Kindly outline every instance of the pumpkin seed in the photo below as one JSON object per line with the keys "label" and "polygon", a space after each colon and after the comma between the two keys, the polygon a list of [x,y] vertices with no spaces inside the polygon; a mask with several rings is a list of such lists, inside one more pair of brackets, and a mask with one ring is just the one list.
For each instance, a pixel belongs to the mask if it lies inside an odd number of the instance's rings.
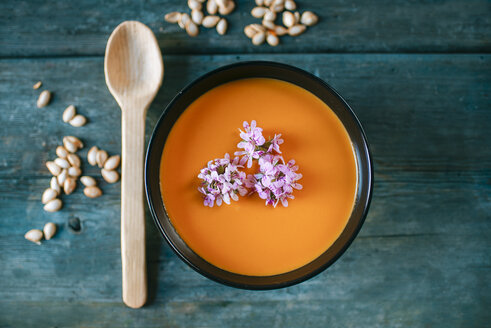
{"label": "pumpkin seed", "polygon": [[61,191],[60,185],[58,183],[57,177],[52,177],[50,183],[50,188],[53,190],[59,195]]}
{"label": "pumpkin seed", "polygon": [[68,169],[68,176],[75,178],[76,178],[80,176],[82,172],[80,168],[75,166],[73,166]]}
{"label": "pumpkin seed", "polygon": [[211,15],[215,15],[218,11],[218,5],[217,5],[215,0],[208,0],[207,3],[206,8],[207,6],[207,12]]}
{"label": "pumpkin seed", "polygon": [[170,23],[177,23],[180,19],[180,15],[182,14],[178,12],[173,12],[169,13],[164,16],[164,20]]}
{"label": "pumpkin seed", "polygon": [[198,25],[200,25],[202,23],[204,16],[203,12],[198,10],[193,10],[191,13],[191,17],[193,22]]}
{"label": "pumpkin seed", "polygon": [[99,168],[103,168],[106,161],[108,157],[108,156],[107,152],[104,150],[99,150],[96,155],[96,161]]}
{"label": "pumpkin seed", "polygon": [[186,28],[185,28],[188,35],[192,37],[196,37],[199,33],[199,31],[198,27],[193,21],[189,21],[186,25]]}
{"label": "pumpkin seed", "polygon": [[310,26],[315,25],[318,21],[318,17],[314,13],[310,11],[306,11],[301,15],[300,22],[305,25]]}
{"label": "pumpkin seed", "polygon": [[57,191],[51,188],[48,188],[43,192],[42,197],[42,204],[46,204],[57,197],[58,193]]}
{"label": "pumpkin seed", "polygon": [[47,223],[46,223],[43,229],[44,237],[46,240],[50,240],[55,234],[57,229],[56,224],[52,223],[53,222],[49,222]]}
{"label": "pumpkin seed", "polygon": [[55,212],[61,209],[62,205],[62,203],[60,199],[56,198],[44,205],[44,210],[48,212]]}
{"label": "pumpkin seed", "polygon": [[93,177],[87,176],[82,176],[80,179],[81,182],[84,186],[89,187],[96,186],[96,181]]}
{"label": "pumpkin seed", "polygon": [[265,33],[263,32],[259,32],[255,34],[252,39],[252,43],[255,45],[261,45],[265,40]]}
{"label": "pumpkin seed", "polygon": [[295,25],[291,27],[290,27],[288,31],[289,35],[294,36],[300,35],[301,34],[306,30],[306,26],[304,25]]}
{"label": "pumpkin seed", "polygon": [[64,180],[63,188],[66,195],[69,195],[75,190],[76,186],[76,180],[72,178],[68,177],[67,177],[65,181]]}
{"label": "pumpkin seed", "polygon": [[207,28],[211,28],[215,26],[217,26],[216,25],[220,19],[220,17],[218,16],[207,16],[203,18],[202,25]]}
{"label": "pumpkin seed", "polygon": [[75,127],[80,127],[85,125],[87,121],[87,120],[83,115],[77,114],[79,115],[75,115],[69,122],[69,124]]}
{"label": "pumpkin seed", "polygon": [[266,39],[267,43],[272,46],[277,46],[279,43],[279,39],[276,35],[272,34],[268,34],[267,38]]}
{"label": "pumpkin seed", "polygon": [[87,155],[87,159],[90,165],[95,166],[97,163],[96,157],[99,150],[97,146],[93,146],[89,151]]}
{"label": "pumpkin seed", "polygon": [[45,90],[40,93],[40,94],[37,101],[37,107],[40,108],[47,106],[49,104],[51,97],[51,92],[47,90]]}
{"label": "pumpkin seed", "polygon": [[293,13],[286,11],[287,12],[283,12],[282,19],[284,25],[289,28],[295,24],[295,17]]}
{"label": "pumpkin seed", "polygon": [[41,230],[37,229],[34,229],[30,230],[23,236],[28,240],[39,245],[41,245],[41,241],[43,237],[43,233]]}
{"label": "pumpkin seed", "polygon": [[68,154],[68,151],[62,146],[58,146],[56,149],[56,155],[60,158],[67,158]]}
{"label": "pumpkin seed", "polygon": [[101,169],[101,174],[105,181],[109,183],[114,183],[118,181],[119,179],[119,175],[117,171]]}
{"label": "pumpkin seed", "polygon": [[62,117],[62,118],[64,122],[68,122],[74,118],[76,114],[76,109],[74,105],[69,105],[64,111]]}
{"label": "pumpkin seed", "polygon": [[228,25],[227,20],[225,18],[221,18],[216,27],[216,29],[219,35],[224,35],[226,33]]}
{"label": "pumpkin seed", "polygon": [[66,169],[70,167],[70,163],[65,159],[61,158],[57,158],[54,160],[55,164],[64,169]]}
{"label": "pumpkin seed", "polygon": [[68,154],[67,159],[68,161],[71,166],[80,167],[81,163],[81,161],[78,155],[74,154]]}
{"label": "pumpkin seed", "polygon": [[102,191],[96,186],[90,186],[92,187],[88,187],[84,188],[84,192],[85,196],[89,197],[90,198],[96,198],[101,196],[102,195]]}
{"label": "pumpkin seed", "polygon": [[52,175],[57,176],[61,173],[61,169],[56,163],[52,161],[48,161],[47,163],[46,161],[46,166]]}
{"label": "pumpkin seed", "polygon": [[107,160],[104,165],[104,169],[107,170],[113,170],[117,168],[119,166],[120,162],[120,156],[118,155],[114,155],[110,157]]}
{"label": "pumpkin seed", "polygon": [[38,89],[42,86],[42,82],[40,81],[36,82],[33,86],[33,89],[37,90]]}

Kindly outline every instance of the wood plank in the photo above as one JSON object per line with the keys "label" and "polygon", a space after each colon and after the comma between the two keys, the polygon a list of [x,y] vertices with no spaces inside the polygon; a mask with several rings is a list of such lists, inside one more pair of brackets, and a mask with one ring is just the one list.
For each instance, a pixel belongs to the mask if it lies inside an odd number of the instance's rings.
{"label": "wood plank", "polygon": [[[219,285],[197,274],[180,261],[163,241],[147,213],[150,303],[141,310],[134,311],[124,307],[121,300],[119,233],[120,184],[110,185],[100,182],[105,195],[95,200],[85,198],[79,187],[72,195],[64,197],[65,209],[53,214],[42,211],[40,196],[50,179],[43,162],[54,155],[54,148],[65,134],[81,136],[87,146],[97,144],[112,153],[120,152],[120,111],[104,85],[102,58],[63,58],[0,60],[0,205],[2,222],[0,228],[0,327],[36,326],[91,327],[177,326],[198,327],[235,326],[275,327],[294,326],[310,327],[411,326],[485,326],[491,319],[488,309],[491,305],[490,212],[491,150],[483,145],[489,136],[491,76],[491,55],[314,55],[166,56],[164,86],[151,108],[147,120],[147,136],[165,106],[179,89],[194,78],[216,67],[241,60],[269,59],[293,64],[312,72],[333,85],[353,106],[365,128],[373,150],[376,171],[375,192],[370,213],[360,235],[343,257],[324,273],[302,284],[281,290],[261,292],[244,291]],[[56,237],[40,246],[25,241],[22,236],[29,228],[40,227],[48,220],[59,223],[60,231]],[[62,110],[72,102],[91,120],[84,128],[74,128],[61,121]],[[35,108],[36,94],[31,85],[39,79],[55,94],[52,104],[42,109]],[[66,222],[73,217],[82,219],[82,234],[72,234]],[[84,172],[96,176],[99,170],[85,165]]]}
{"label": "wood plank", "polygon": [[185,0],[140,1],[110,1],[103,4],[96,0],[81,1],[74,3],[61,0],[48,1],[0,1],[0,56],[91,55],[102,55],[110,32],[123,20],[139,20],[151,27],[156,34],[165,54],[187,53],[191,54],[272,52],[276,53],[339,52],[490,52],[491,47],[489,14],[491,10],[491,3],[486,0],[407,1],[403,0],[390,1],[380,0],[367,1],[325,0],[298,1],[299,11],[312,10],[320,16],[320,23],[300,37],[283,37],[279,47],[260,46],[255,48],[242,32],[245,25],[258,21],[249,14],[254,5],[252,0],[237,0],[237,10],[229,16],[230,27],[227,35],[220,38],[214,30],[202,30],[198,37],[190,38],[176,25],[169,24],[163,21],[164,14],[171,11],[188,11]]}

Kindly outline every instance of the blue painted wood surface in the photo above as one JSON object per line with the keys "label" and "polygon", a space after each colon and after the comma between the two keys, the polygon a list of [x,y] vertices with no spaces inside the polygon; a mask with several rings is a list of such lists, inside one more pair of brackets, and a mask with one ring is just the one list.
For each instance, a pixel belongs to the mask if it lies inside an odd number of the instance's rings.
{"label": "blue painted wood surface", "polygon": [[[185,7],[185,1],[117,1],[103,4],[87,0],[72,4],[62,1],[4,1],[0,3],[0,221],[0,327],[486,327],[491,321],[491,215],[491,150],[489,144],[491,120],[490,2],[486,1],[297,1],[303,8],[316,10],[324,20],[301,38],[289,39],[277,48],[251,46],[239,28],[249,20],[246,8],[252,8],[252,1],[238,1],[242,11],[234,13],[237,24],[223,40],[208,32],[193,40],[161,20],[164,12]],[[64,199],[64,210],[52,214],[44,212],[39,199],[50,178],[43,162],[54,157],[54,150],[64,135],[79,135],[88,146],[96,144],[112,153],[120,153],[120,111],[104,85],[102,54],[106,38],[118,22],[129,18],[143,20],[157,32],[166,63],[165,82],[147,116],[147,137],[168,101],[187,83],[213,68],[243,60],[273,60],[296,65],[326,80],[348,100],[363,123],[374,154],[375,186],[372,206],[363,229],[345,255],[324,273],[299,285],[275,291],[245,291],[219,285],[194,272],[171,253],[147,214],[149,303],[138,311],[126,308],[121,301],[121,277],[119,226],[120,186],[100,183],[105,195],[94,201],[83,196],[80,188]],[[59,234],[39,247],[22,238],[27,229],[40,228],[49,220],[59,224]],[[62,110],[71,102],[91,121],[78,130],[60,121]],[[35,103],[38,92],[31,89],[38,79],[55,94],[50,106],[37,110]],[[77,217],[82,221],[82,231],[76,235],[68,227],[68,220]],[[84,173],[97,176],[98,170],[85,164]]]}

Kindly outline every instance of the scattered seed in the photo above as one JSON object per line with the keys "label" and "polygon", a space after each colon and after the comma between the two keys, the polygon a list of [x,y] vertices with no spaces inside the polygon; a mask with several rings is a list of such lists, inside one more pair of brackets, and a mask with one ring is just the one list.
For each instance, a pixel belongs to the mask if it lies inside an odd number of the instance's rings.
{"label": "scattered seed", "polygon": [[99,168],[103,168],[106,161],[108,157],[108,156],[107,152],[104,150],[99,150],[96,155],[96,161]]}
{"label": "scattered seed", "polygon": [[68,154],[67,157],[67,159],[69,163],[71,166],[80,167],[81,163],[80,157],[78,155],[74,154]]}
{"label": "scattered seed", "polygon": [[63,188],[66,195],[69,195],[75,190],[76,186],[76,180],[72,178],[69,177],[68,176],[64,182]]}
{"label": "scattered seed", "polygon": [[191,17],[193,22],[198,25],[202,25],[201,24],[203,20],[204,15],[202,11],[197,10],[193,10],[191,13]]}
{"label": "scattered seed", "polygon": [[65,148],[68,152],[75,153],[78,149],[73,143],[67,140],[65,141],[64,139],[63,143]]}
{"label": "scattered seed", "polygon": [[305,25],[310,26],[315,25],[318,21],[318,17],[314,13],[310,11],[305,11],[301,16],[300,22]]}
{"label": "scattered seed", "polygon": [[275,35],[271,33],[267,36],[266,40],[269,45],[273,46],[277,46],[279,43],[279,38]]}
{"label": "scattered seed", "polygon": [[49,222],[47,223],[46,223],[43,229],[44,237],[46,240],[50,240],[55,234],[57,229],[56,224],[52,223],[53,222]]}
{"label": "scattered seed", "polygon": [[295,19],[294,14],[291,13],[291,12],[285,11],[287,12],[283,12],[282,19],[284,25],[289,28],[295,24]]}
{"label": "scattered seed", "polygon": [[34,229],[30,230],[23,236],[28,240],[39,245],[41,245],[41,241],[43,237],[43,233],[41,230],[37,229]]}
{"label": "scattered seed", "polygon": [[87,159],[90,165],[95,166],[97,163],[97,159],[96,161],[97,155],[97,154],[99,150],[97,146],[93,146],[89,151],[87,155]]}
{"label": "scattered seed", "polygon": [[57,197],[58,193],[57,191],[51,188],[48,188],[43,192],[42,197],[42,204],[46,204]]}
{"label": "scattered seed", "polygon": [[101,174],[105,181],[109,183],[114,183],[118,181],[119,179],[119,173],[116,171],[112,170],[108,170],[102,169],[101,172]]}
{"label": "scattered seed", "polygon": [[210,28],[215,27],[220,19],[220,17],[218,16],[207,16],[203,18],[202,25],[207,28]]}
{"label": "scattered seed", "polygon": [[275,28],[275,24],[271,21],[263,19],[262,24],[265,27],[270,30],[273,30]]}
{"label": "scattered seed", "polygon": [[173,12],[166,14],[164,17],[165,21],[169,22],[170,23],[177,23],[180,19],[181,13],[177,12]]}
{"label": "scattered seed", "polygon": [[80,127],[86,124],[87,119],[82,115],[78,114],[79,115],[75,115],[68,123],[75,127]]}
{"label": "scattered seed", "polygon": [[102,191],[96,186],[90,186],[92,187],[88,187],[84,188],[84,192],[85,196],[89,197],[90,198],[96,198],[101,196],[102,195]]}
{"label": "scattered seed", "polygon": [[282,12],[284,9],[284,4],[282,3],[277,3],[275,4],[274,4],[270,6],[270,10],[276,13]]}
{"label": "scattered seed", "polygon": [[216,27],[216,29],[219,35],[224,35],[226,33],[228,25],[227,20],[225,18],[221,18]]}
{"label": "scattered seed", "polygon": [[192,21],[189,21],[186,25],[186,31],[188,35],[192,37],[196,37],[199,33],[199,29],[197,25]]}
{"label": "scattered seed", "polygon": [[256,7],[252,9],[251,14],[253,17],[258,18],[262,18],[264,16],[268,9],[263,7]]}
{"label": "scattered seed", "polygon": [[48,161],[47,163],[46,161],[46,166],[52,175],[57,176],[61,173],[61,169],[56,163],[52,161]]}
{"label": "scattered seed", "polygon": [[58,183],[57,177],[52,177],[50,183],[50,188],[53,190],[59,195],[61,191],[60,185]]}
{"label": "scattered seed", "polygon": [[73,166],[68,169],[68,176],[75,178],[76,178],[80,176],[82,172],[80,168],[75,166]]}
{"label": "scattered seed", "polygon": [[297,11],[294,13],[295,23],[294,25],[297,25],[300,21],[300,13]]}
{"label": "scattered seed", "polygon": [[33,89],[37,90],[38,89],[42,86],[42,82],[40,81],[36,82],[33,86]]}
{"label": "scattered seed", "polygon": [[228,2],[230,1],[228,0],[215,0],[216,3],[218,7],[226,7]]}
{"label": "scattered seed", "polygon": [[252,39],[252,43],[255,45],[259,45],[263,43],[264,43],[265,39],[265,33],[263,32],[259,32],[255,34]]}
{"label": "scattered seed", "polygon": [[266,10],[265,15],[264,13],[263,19],[269,21],[274,22],[276,18],[276,14],[275,12],[270,10]]}
{"label": "scattered seed", "polygon": [[218,11],[218,5],[217,5],[215,0],[208,0],[207,3],[206,8],[207,6],[207,12],[211,15],[215,15]]}
{"label": "scattered seed", "polygon": [[296,9],[296,3],[292,0],[286,0],[284,5],[285,7],[285,9],[292,11]]}
{"label": "scattered seed", "polygon": [[107,170],[113,170],[117,168],[119,166],[120,162],[120,156],[118,155],[113,155],[107,159],[104,165],[104,169]]}
{"label": "scattered seed", "polygon": [[45,90],[40,93],[40,94],[37,101],[37,107],[40,108],[47,106],[50,101],[51,97],[51,92],[47,90]]}
{"label": "scattered seed", "polygon": [[76,114],[76,109],[74,105],[69,105],[64,111],[62,117],[62,118],[64,122],[68,122],[74,118]]}
{"label": "scattered seed", "polygon": [[183,29],[187,28],[186,27],[186,24],[191,20],[190,16],[186,13],[181,13],[180,18],[178,22],[179,26]]}
{"label": "scattered seed", "polygon": [[289,35],[294,36],[300,35],[301,34],[306,30],[306,26],[304,25],[295,25],[291,27],[290,27],[288,31]]}
{"label": "scattered seed", "polygon": [[280,25],[276,25],[278,26],[275,26],[274,31],[277,36],[282,36],[288,33],[288,29],[287,29],[284,27]]}
{"label": "scattered seed", "polygon": [[68,151],[62,146],[58,146],[56,149],[56,155],[60,158],[67,158],[68,154]]}
{"label": "scattered seed", "polygon": [[[73,145],[79,149],[82,149],[84,146],[81,140],[76,137],[72,136],[67,136],[63,138],[63,142],[64,141],[66,140],[72,143]],[[66,149],[70,151],[68,148]]]}
{"label": "scattered seed", "polygon": [[60,187],[64,186],[64,183],[68,175],[67,169],[63,169],[59,175],[57,177],[58,183],[60,186]]}
{"label": "scattered seed", "polygon": [[66,169],[70,167],[70,163],[65,159],[61,158],[57,158],[54,160],[55,164],[64,169]]}
{"label": "scattered seed", "polygon": [[244,29],[244,33],[248,38],[252,38],[257,32],[251,25],[247,25]]}
{"label": "scattered seed", "polygon": [[250,27],[253,28],[256,32],[257,33],[261,32],[264,33],[266,32],[266,28],[263,26],[259,24],[252,24],[248,26],[252,26]]}
{"label": "scattered seed", "polygon": [[188,7],[192,10],[201,10],[202,8],[202,4],[196,0],[188,0]]}
{"label": "scattered seed", "polygon": [[93,177],[87,176],[82,176],[80,179],[81,182],[84,186],[89,187],[96,186],[96,181]]}
{"label": "scattered seed", "polygon": [[220,14],[226,16],[224,15],[229,15],[235,8],[235,2],[232,0],[228,0],[225,5],[226,6],[218,6],[218,10]]}
{"label": "scattered seed", "polygon": [[44,210],[48,212],[55,212],[61,209],[62,205],[62,203],[60,199],[56,198],[44,205]]}

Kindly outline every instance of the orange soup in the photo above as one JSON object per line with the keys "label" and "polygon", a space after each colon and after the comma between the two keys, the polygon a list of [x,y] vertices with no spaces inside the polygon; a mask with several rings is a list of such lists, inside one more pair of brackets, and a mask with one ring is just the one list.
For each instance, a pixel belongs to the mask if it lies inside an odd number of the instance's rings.
{"label": "orange soup", "polygon": [[[219,86],[205,93],[191,104],[182,114],[172,128],[164,147],[160,170],[160,185],[166,210],[174,227],[187,245],[208,262],[227,271],[245,275],[260,276],[280,274],[296,269],[314,260],[331,246],[342,232],[351,214],[354,204],[357,180],[356,162],[351,142],[343,125],[327,105],[310,92],[293,84],[275,79],[254,78],[234,81]],[[196,177],[209,160],[222,157],[228,152],[232,157],[240,140],[238,128],[242,128],[242,122],[256,120],[266,139],[280,132],[284,141],[280,148],[285,161],[295,159],[303,176],[300,182],[304,189],[294,191],[295,199],[289,201],[289,207],[283,207],[280,202],[276,208],[265,205],[265,201],[256,194],[240,197],[238,201],[211,208],[203,205],[202,195],[197,190],[201,180]]]}

